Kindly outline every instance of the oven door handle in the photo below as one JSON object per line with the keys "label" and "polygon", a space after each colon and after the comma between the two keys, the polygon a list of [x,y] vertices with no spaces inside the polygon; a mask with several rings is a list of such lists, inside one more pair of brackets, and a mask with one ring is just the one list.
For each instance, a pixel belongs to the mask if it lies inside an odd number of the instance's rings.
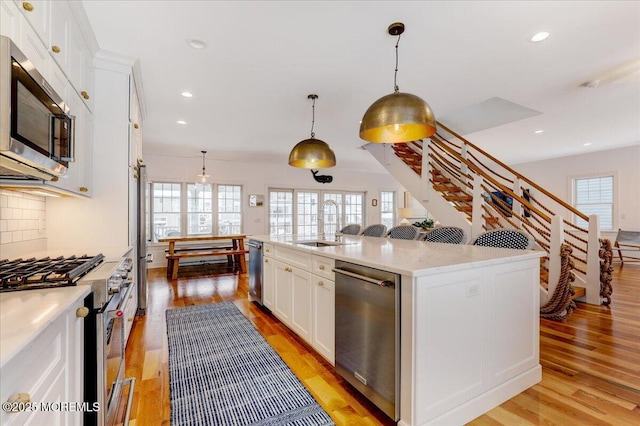
{"label": "oven door handle", "polygon": [[112,310],[107,311],[106,314],[108,319],[123,317],[124,313],[122,309],[124,305],[130,296],[134,286],[129,285],[125,294],[120,300],[116,308]]}

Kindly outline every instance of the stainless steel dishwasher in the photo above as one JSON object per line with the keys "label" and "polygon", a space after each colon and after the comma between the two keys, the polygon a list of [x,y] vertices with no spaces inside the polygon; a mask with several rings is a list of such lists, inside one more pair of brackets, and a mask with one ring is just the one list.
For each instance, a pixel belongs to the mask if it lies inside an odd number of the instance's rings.
{"label": "stainless steel dishwasher", "polygon": [[248,297],[249,301],[253,301],[263,305],[262,292],[263,273],[262,268],[263,255],[262,248],[262,242],[255,240],[249,240],[248,244],[249,248],[249,288]]}
{"label": "stainless steel dishwasher", "polygon": [[347,381],[377,406],[394,421],[399,420],[399,350],[399,294],[400,278],[397,274],[336,260],[334,270],[335,274],[335,350],[336,371]]}

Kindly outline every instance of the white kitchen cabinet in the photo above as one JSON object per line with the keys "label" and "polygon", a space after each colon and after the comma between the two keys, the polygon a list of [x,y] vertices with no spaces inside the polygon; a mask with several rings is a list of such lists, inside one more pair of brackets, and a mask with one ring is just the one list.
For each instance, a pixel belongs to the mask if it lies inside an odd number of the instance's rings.
{"label": "white kitchen cabinet", "polygon": [[263,305],[271,311],[274,311],[275,307],[275,271],[274,264],[273,260],[267,257],[263,257],[263,285],[262,289]]}
{"label": "white kitchen cabinet", "polygon": [[311,282],[311,275],[309,272],[296,267],[290,267],[291,287],[291,318],[290,325],[294,332],[310,344],[312,343],[313,319],[312,302],[313,292]]}
{"label": "white kitchen cabinet", "polygon": [[37,35],[43,43],[49,42],[50,34],[50,26],[51,0],[33,0],[29,1],[13,0]]}
{"label": "white kitchen cabinet", "polygon": [[23,18],[17,5],[13,2],[8,0],[0,1],[0,35],[2,35],[10,38],[16,42],[20,36],[21,26],[21,21]]}
{"label": "white kitchen cabinet", "polygon": [[292,284],[290,266],[278,260],[272,259],[274,271],[274,308],[272,313],[288,326],[291,324],[291,314],[292,292],[291,288]]}
{"label": "white kitchen cabinet", "polygon": [[312,345],[315,350],[323,356],[333,365],[335,364],[335,281],[312,274],[311,278],[313,307],[312,311],[313,317],[312,322],[313,326],[312,341]]}
{"label": "white kitchen cabinet", "polygon": [[39,403],[73,402],[83,402],[83,387],[84,383],[83,372],[83,347],[84,318],[77,316],[77,311],[84,305],[84,295],[72,303],[49,324],[23,349],[6,362],[0,371],[2,382],[0,389],[0,399],[4,402],[11,400],[13,395],[22,394],[33,403],[37,403],[37,410],[14,412],[1,411],[0,416],[0,425],[82,425],[82,411],[54,409],[49,411],[44,411]]}
{"label": "white kitchen cabinet", "polygon": [[304,251],[264,243],[263,274],[263,305],[271,310],[274,315],[330,362],[335,363],[335,291],[334,274],[331,270],[334,263],[333,259],[314,255]]}
{"label": "white kitchen cabinet", "polygon": [[49,44],[49,49],[52,57],[66,74],[69,75],[70,43],[70,27],[74,24],[74,19],[67,1],[52,1],[50,4],[51,12],[50,18],[51,26],[50,36],[48,40]]}

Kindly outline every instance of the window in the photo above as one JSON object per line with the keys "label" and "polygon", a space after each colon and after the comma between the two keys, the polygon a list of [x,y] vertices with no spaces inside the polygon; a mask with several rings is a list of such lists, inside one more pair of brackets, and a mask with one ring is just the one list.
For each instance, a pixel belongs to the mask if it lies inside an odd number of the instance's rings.
{"label": "window", "polygon": [[382,191],[380,196],[381,216],[381,223],[385,225],[389,229],[395,225],[395,210],[396,212],[395,204],[395,192],[391,191]]}
{"label": "window", "polygon": [[241,234],[242,214],[241,206],[242,204],[241,187],[237,185],[218,185],[218,235],[228,235]]}
{"label": "window", "polygon": [[207,235],[216,234],[223,235],[240,234],[242,230],[242,187],[237,185],[176,183],[150,183],[149,188],[151,199],[148,215],[152,230],[151,241],[156,241],[162,237],[178,235]]}
{"label": "window", "polygon": [[[601,230],[613,230],[613,175],[605,176],[585,178],[577,178],[573,180],[573,187],[574,207],[583,213],[588,216],[594,214],[599,216]],[[575,221],[576,225],[583,227],[587,227],[588,223],[581,218],[577,217]]]}
{"label": "window", "polygon": [[325,235],[332,235],[345,225],[353,223],[364,225],[364,202],[365,196],[364,192],[338,192],[308,191],[288,189],[274,189],[269,191],[269,232],[271,236],[299,234],[314,238],[319,236],[319,227],[323,224]]}
{"label": "window", "polygon": [[269,223],[270,235],[274,236],[283,235],[289,235],[293,234],[293,190],[275,190],[269,192],[269,207],[270,221]]}
{"label": "window", "polygon": [[153,231],[155,236],[161,237],[181,234],[181,185],[177,183],[154,183],[152,186],[153,199],[152,214]]}

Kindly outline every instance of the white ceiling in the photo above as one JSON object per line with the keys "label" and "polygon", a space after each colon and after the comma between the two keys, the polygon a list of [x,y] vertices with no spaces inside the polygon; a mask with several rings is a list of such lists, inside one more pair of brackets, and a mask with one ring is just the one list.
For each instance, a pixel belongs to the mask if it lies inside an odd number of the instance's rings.
{"label": "white ceiling", "polygon": [[[399,89],[420,96],[428,102],[439,120],[463,116],[479,108],[473,106],[496,97],[542,114],[466,135],[467,139],[510,164],[640,144],[640,1],[166,1],[83,1],[100,48],[139,59],[147,114],[144,124],[144,152],[199,158],[201,149],[208,150],[207,159],[271,161],[287,166],[288,151],[298,142],[309,137],[311,126],[311,93],[317,93],[315,136],[332,145],[340,167],[362,170],[380,170],[380,165],[361,147],[365,142],[358,138],[359,120],[372,101],[392,92],[396,38],[387,34],[388,25],[399,20],[407,26],[399,44]],[[186,39],[202,39],[209,45],[200,51],[189,47]],[[544,30],[552,35],[541,43],[530,42],[531,35]],[[600,78],[598,88],[583,88],[581,83]],[[184,90],[192,91],[193,99],[180,96]]]}

